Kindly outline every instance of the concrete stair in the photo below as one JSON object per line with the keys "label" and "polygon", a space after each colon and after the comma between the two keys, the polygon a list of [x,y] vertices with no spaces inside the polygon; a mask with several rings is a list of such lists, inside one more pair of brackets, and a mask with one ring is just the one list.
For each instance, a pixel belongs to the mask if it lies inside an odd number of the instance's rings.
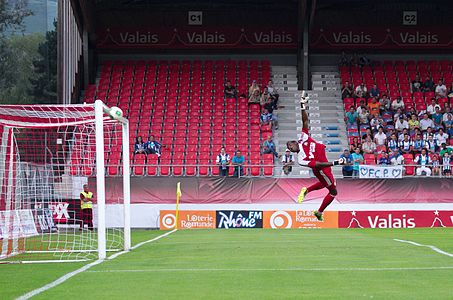
{"label": "concrete stair", "polygon": [[[313,90],[308,92],[310,97],[309,105],[310,131],[312,137],[318,141],[326,145],[326,154],[329,161],[335,160],[340,156],[347,144],[346,130],[343,118],[344,112],[340,92],[339,73],[337,67],[314,67],[312,76]],[[279,120],[279,129],[274,131],[274,140],[278,146],[278,152],[283,154],[286,148],[286,141],[298,139],[302,128],[302,124],[300,108],[300,97],[301,91],[297,90],[296,68],[287,66],[283,67],[275,66],[272,71],[275,86],[279,88],[280,97],[279,104],[285,107],[275,111]],[[310,177],[310,169],[298,166],[294,166],[292,174],[288,177]],[[280,162],[276,162],[274,173],[276,175],[283,175]],[[334,168],[333,171],[335,176],[341,177],[341,168]]]}

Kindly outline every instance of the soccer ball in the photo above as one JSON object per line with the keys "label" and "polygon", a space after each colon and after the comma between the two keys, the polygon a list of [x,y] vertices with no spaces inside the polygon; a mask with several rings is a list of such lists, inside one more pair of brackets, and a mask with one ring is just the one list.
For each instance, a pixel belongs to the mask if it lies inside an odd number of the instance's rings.
{"label": "soccer ball", "polygon": [[117,120],[123,117],[123,114],[122,110],[118,107],[114,106],[110,108],[109,115],[111,118]]}

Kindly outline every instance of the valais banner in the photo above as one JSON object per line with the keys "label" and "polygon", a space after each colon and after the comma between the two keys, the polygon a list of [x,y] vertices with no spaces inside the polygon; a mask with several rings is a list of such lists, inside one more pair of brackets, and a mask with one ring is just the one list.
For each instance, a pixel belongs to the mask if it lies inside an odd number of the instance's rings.
{"label": "valais banner", "polygon": [[354,28],[335,28],[326,28],[316,29],[312,32],[310,45],[312,49],[329,49],[336,48],[340,49],[363,48],[397,49],[401,48],[412,49],[431,49],[435,48],[440,49],[453,49],[453,36],[449,27],[441,27],[429,28],[415,27],[369,28],[358,27]]}
{"label": "valais banner", "polygon": [[453,227],[453,211],[440,211],[437,210],[433,211],[343,211],[339,212],[339,228],[404,228],[427,227]]}
{"label": "valais banner", "polygon": [[161,28],[149,27],[151,28],[109,28],[98,31],[97,48],[107,49],[130,48],[179,49],[201,48],[202,49],[263,48],[296,49],[297,43],[296,28],[261,28],[219,27],[191,27],[171,28],[167,27]]}

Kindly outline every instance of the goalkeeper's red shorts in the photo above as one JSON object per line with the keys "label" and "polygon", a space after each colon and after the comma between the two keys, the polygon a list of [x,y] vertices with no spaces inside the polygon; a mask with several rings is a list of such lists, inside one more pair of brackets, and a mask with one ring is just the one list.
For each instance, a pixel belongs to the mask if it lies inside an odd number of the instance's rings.
{"label": "goalkeeper's red shorts", "polygon": [[329,189],[329,191],[336,188],[336,183],[332,173],[331,167],[328,167],[320,169],[316,168],[312,168],[312,170],[314,174],[317,178],[324,186],[325,188]]}

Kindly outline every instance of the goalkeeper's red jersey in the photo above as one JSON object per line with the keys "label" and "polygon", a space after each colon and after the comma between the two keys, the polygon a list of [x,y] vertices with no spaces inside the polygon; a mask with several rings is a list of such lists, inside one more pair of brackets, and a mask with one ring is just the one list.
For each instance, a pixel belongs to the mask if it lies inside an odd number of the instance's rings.
{"label": "goalkeeper's red jersey", "polygon": [[302,131],[301,138],[298,143],[299,143],[299,148],[300,150],[298,154],[298,163],[301,165],[307,166],[308,162],[312,161],[327,162],[325,151],[325,145],[317,142],[309,135],[308,129],[303,129]]}

